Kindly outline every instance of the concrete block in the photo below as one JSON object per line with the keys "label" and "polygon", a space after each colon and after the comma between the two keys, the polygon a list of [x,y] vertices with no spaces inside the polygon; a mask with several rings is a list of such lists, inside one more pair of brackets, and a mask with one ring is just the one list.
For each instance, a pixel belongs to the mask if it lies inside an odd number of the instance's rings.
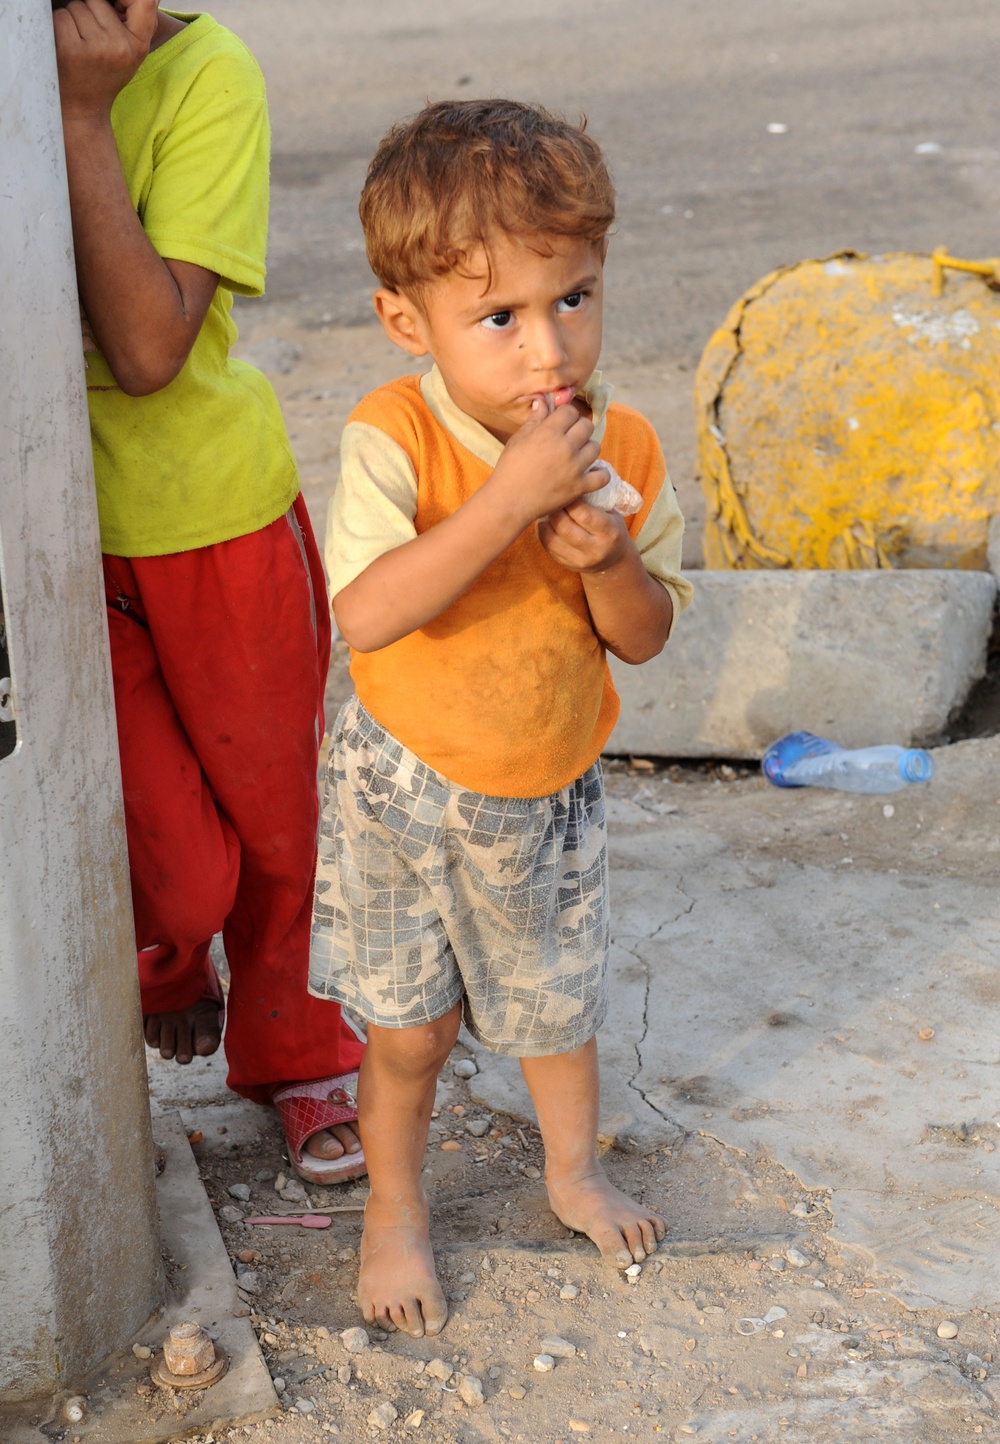
{"label": "concrete block", "polygon": [[756,758],[777,736],[801,728],[856,748],[879,743],[922,744],[937,739],[985,669],[997,584],[992,574],[952,570],[899,571],[709,571],[694,574],[695,599],[661,656],[638,668],[611,659],[613,678],[622,700],[622,713],[606,750],[611,753],[688,758],[709,757]]}

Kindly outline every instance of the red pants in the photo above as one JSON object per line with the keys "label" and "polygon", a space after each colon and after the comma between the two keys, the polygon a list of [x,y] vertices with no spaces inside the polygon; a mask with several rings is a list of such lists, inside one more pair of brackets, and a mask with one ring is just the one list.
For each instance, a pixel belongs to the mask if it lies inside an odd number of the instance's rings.
{"label": "red pants", "polygon": [[250,536],[156,558],[103,558],[143,1014],[184,1009],[211,992],[210,940],[221,929],[231,973],[225,1044],[231,1089],[258,1102],[267,1102],[275,1085],[340,1074],[358,1067],[363,1047],[343,1021],[337,1005],[311,997],[306,990],[318,813],[317,770],[331,625],[321,563],[302,496],[294,504],[295,527],[286,516]]}

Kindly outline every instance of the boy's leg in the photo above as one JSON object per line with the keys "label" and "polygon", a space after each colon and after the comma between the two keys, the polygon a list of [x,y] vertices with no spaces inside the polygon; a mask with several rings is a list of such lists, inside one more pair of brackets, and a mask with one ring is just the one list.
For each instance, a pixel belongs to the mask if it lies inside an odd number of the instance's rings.
{"label": "boy's leg", "polygon": [[585,1044],[565,1054],[521,1059],[522,1070],[535,1105],[546,1154],[545,1178],[551,1209],[567,1227],[590,1236],[607,1261],[622,1269],[654,1252],[666,1229],[663,1219],[653,1211],[640,1206],[612,1185],[596,1155],[599,1100],[599,1072],[596,1037]]}
{"label": "boy's leg", "polygon": [[[357,1068],[363,1048],[336,1008],[308,996],[306,984],[318,801],[316,777],[321,706],[329,633],[325,602],[314,597],[309,547],[284,517],[259,532],[211,547],[133,562],[164,683],[214,801],[239,843],[239,886],[226,920],[225,939],[232,974],[226,1042],[231,1088],[263,1104],[277,1085],[348,1073]],[[318,1135],[306,1145],[308,1152],[333,1158],[357,1145],[353,1129],[346,1126],[334,1135]],[[182,852],[187,839],[174,835],[170,843]]]}
{"label": "boy's leg", "polygon": [[435,1022],[397,1030],[369,1024],[368,1043],[359,1078],[359,1118],[371,1189],[365,1212],[358,1297],[365,1319],[384,1328],[395,1327],[417,1337],[440,1332],[447,1318],[447,1305],[436,1275],[429,1237],[429,1208],[421,1177],[437,1077],[458,1035],[462,1012],[460,1003]]}
{"label": "boy's leg", "polygon": [[131,883],[146,1043],[181,1064],[215,1052],[221,1040],[223,997],[208,952],[211,936],[220,928],[235,898],[240,848],[229,822],[220,817],[197,759],[164,684],[129,560],[106,556],[104,566]]}

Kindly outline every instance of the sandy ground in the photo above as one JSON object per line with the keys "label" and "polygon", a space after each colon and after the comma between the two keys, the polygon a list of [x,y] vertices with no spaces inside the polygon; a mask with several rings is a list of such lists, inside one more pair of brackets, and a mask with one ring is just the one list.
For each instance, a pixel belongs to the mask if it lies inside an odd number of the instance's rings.
{"label": "sandy ground", "polygon": [[[429,1438],[441,1444],[623,1437],[747,1441],[944,1440],[998,1436],[995,1068],[998,1046],[993,883],[1000,840],[996,748],[974,741],[941,753],[935,784],[890,800],[770,791],[753,769],[614,764],[609,774],[617,911],[616,1012],[605,1031],[607,1165],[615,1180],[666,1211],[669,1240],[633,1283],[607,1269],[546,1210],[539,1145],[515,1077],[463,1043],[482,1069],[470,1082],[445,1073],[428,1158],[428,1186],[453,1317],[437,1341],[372,1335],[364,1352],[349,1354],[338,1335],[360,1322],[352,1300],[364,1187],[312,1191],[311,1205],[337,1209],[326,1232],[247,1227],[242,1214],[297,1206],[274,1188],[286,1165],[274,1117],[227,1096],[220,1058],[184,1070],[153,1064],[154,1107],[180,1110],[237,1271],[255,1275],[244,1295],[282,1401],[273,1420],[197,1437],[199,1441]],[[690,415],[690,374],[711,331],[744,288],[777,264],[846,247],[995,253],[1000,153],[995,147],[994,11],[982,0],[937,7],[900,0],[768,0],[767,6],[688,0],[491,5],[389,1],[378,8],[220,0],[212,12],[248,39],[267,75],[275,129],[269,300],[237,306],[243,352],[271,375],[283,405],[318,528],[336,477],[339,427],[366,390],[412,367],[376,330],[354,206],[368,156],[386,124],[431,97],[503,92],[588,114],[618,177],[622,215],[609,260],[605,371],[658,427],[689,524],[686,564],[699,566],[701,505]],[[550,1373],[532,1366],[551,1335],[568,1342]],[[331,703],[346,689],[342,652],[331,670]],[[956,1339],[937,1337],[944,1318],[958,1322]],[[227,1192],[248,1184],[249,1204]]]}

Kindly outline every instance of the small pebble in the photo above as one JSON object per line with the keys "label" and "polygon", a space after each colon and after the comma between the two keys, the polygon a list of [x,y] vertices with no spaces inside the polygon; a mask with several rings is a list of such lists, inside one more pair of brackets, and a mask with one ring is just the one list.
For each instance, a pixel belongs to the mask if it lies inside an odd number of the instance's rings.
{"label": "small pebble", "polygon": [[222,1220],[228,1223],[234,1223],[242,1221],[244,1215],[242,1210],[232,1205],[226,1205],[220,1209],[219,1213]]}
{"label": "small pebble", "polygon": [[425,1415],[425,1411],[421,1409],[416,1409],[405,1418],[404,1425],[407,1429],[415,1430],[420,1428],[423,1422]]}
{"label": "small pebble", "polygon": [[568,1422],[570,1431],[577,1433],[589,1433],[591,1429],[591,1425],[585,1421],[573,1418],[570,1418]]}
{"label": "small pebble", "polygon": [[474,1137],[483,1137],[488,1132],[489,1126],[488,1120],[482,1119],[472,1119],[466,1126],[467,1132]]}
{"label": "small pebble", "polygon": [[274,1189],[279,1195],[286,1185],[288,1180],[284,1172],[279,1172],[274,1181]]}
{"label": "small pebble", "polygon": [[958,1326],[952,1321],[948,1320],[944,1320],[939,1325],[936,1330],[938,1338],[947,1339],[953,1339],[957,1337],[959,1332]]}
{"label": "small pebble", "polygon": [[463,1375],[460,1380],[458,1388],[458,1394],[461,1400],[470,1408],[477,1407],[485,1402],[484,1391],[482,1381],[474,1375]]}
{"label": "small pebble", "polygon": [[350,1353],[361,1353],[370,1346],[370,1339],[366,1330],[360,1327],[351,1327],[341,1332],[339,1336],[346,1350]]}
{"label": "small pebble", "polygon": [[352,1377],[352,1369],[349,1364],[345,1364],[338,1367],[337,1372],[337,1378],[339,1383],[343,1385],[350,1384]]}
{"label": "small pebble", "polygon": [[562,1358],[566,1359],[576,1357],[576,1347],[569,1341],[559,1336],[548,1336],[540,1342],[543,1355],[548,1355],[554,1358]]}
{"label": "small pebble", "polygon": [[767,1261],[767,1268],[774,1273],[783,1273],[786,1269],[786,1262],[784,1258],[772,1258]]}
{"label": "small pebble", "polygon": [[555,1360],[553,1356],[549,1354],[541,1353],[533,1359],[533,1366],[535,1370],[541,1373],[551,1372],[555,1366]]}
{"label": "small pebble", "polygon": [[443,1382],[447,1382],[454,1371],[453,1366],[440,1358],[436,1358],[429,1361],[425,1366],[424,1373]]}
{"label": "small pebble", "polygon": [[458,1077],[464,1079],[470,1079],[478,1073],[478,1067],[474,1060],[470,1059],[460,1059],[453,1065],[453,1073]]}
{"label": "small pebble", "polygon": [[230,1196],[240,1201],[249,1202],[252,1196],[250,1187],[246,1184],[238,1183],[228,1187],[228,1192]]}
{"label": "small pebble", "polygon": [[785,1258],[790,1265],[796,1269],[800,1269],[808,1267],[812,1260],[801,1250],[793,1246],[787,1249],[785,1254]]}
{"label": "small pebble", "polygon": [[238,1287],[246,1293],[254,1293],[258,1291],[261,1285],[261,1279],[258,1272],[251,1270],[247,1270],[238,1274],[237,1281]]}
{"label": "small pebble", "polygon": [[286,1183],[284,1187],[281,1191],[281,1195],[286,1201],[297,1202],[303,1202],[307,1201],[307,1194],[304,1186],[300,1180],[296,1178],[291,1178]]}
{"label": "small pebble", "polygon": [[518,1401],[523,1400],[526,1396],[526,1389],[520,1385],[513,1385],[508,1388],[508,1393],[510,1397]]}
{"label": "small pebble", "polygon": [[633,1263],[624,1271],[626,1277],[633,1281],[637,1280],[642,1275],[642,1269],[641,1265],[637,1263]]}
{"label": "small pebble", "polygon": [[461,1151],[462,1144],[457,1140],[450,1139],[443,1142],[440,1146],[440,1151]]}
{"label": "small pebble", "polygon": [[535,1165],[529,1165],[524,1170],[524,1176],[532,1180],[536,1180],[541,1178],[541,1172]]}
{"label": "small pebble", "polygon": [[537,1290],[529,1289],[526,1293],[525,1297],[528,1302],[537,1302],[540,1300],[541,1296]]}
{"label": "small pebble", "polygon": [[697,1347],[697,1340],[693,1338],[689,1338],[684,1341],[684,1350],[689,1353],[694,1352]]}
{"label": "small pebble", "polygon": [[398,1418],[398,1411],[390,1402],[384,1401],[371,1410],[367,1417],[367,1421],[370,1426],[377,1429],[386,1429]]}
{"label": "small pebble", "polygon": [[459,1277],[459,1283],[464,1284],[470,1284],[475,1282],[477,1275],[473,1272],[464,1272]]}
{"label": "small pebble", "polygon": [[882,809],[883,815],[886,819],[891,819],[895,813],[895,809],[894,805],[890,803],[884,804]]}
{"label": "small pebble", "polygon": [[572,1300],[577,1298],[580,1294],[580,1290],[578,1286],[574,1284],[566,1284],[559,1290],[559,1298],[563,1300]]}
{"label": "small pebble", "polygon": [[132,1345],[132,1351],[135,1357],[140,1360],[148,1360],[152,1355],[152,1351],[149,1347],[139,1344]]}
{"label": "small pebble", "polygon": [[284,1377],[277,1375],[272,1380],[275,1391],[279,1394],[285,1392],[287,1386]]}
{"label": "small pebble", "polygon": [[307,1415],[315,1412],[316,1406],[312,1400],[307,1398],[301,1398],[296,1400],[294,1406],[298,1412]]}

